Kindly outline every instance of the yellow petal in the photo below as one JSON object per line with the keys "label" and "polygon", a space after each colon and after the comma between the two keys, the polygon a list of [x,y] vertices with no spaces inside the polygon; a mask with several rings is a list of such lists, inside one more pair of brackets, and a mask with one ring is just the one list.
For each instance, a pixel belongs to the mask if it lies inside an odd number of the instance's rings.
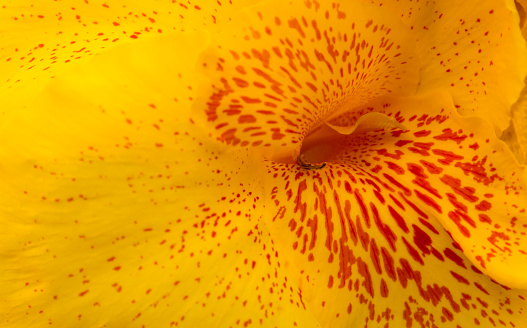
{"label": "yellow petal", "polygon": [[407,129],[380,130],[351,134],[324,145],[341,150],[328,157],[324,169],[309,171],[291,165],[269,162],[268,175],[274,179],[265,179],[269,199],[275,204],[266,208],[266,219],[279,252],[289,257],[284,262],[298,281],[306,304],[326,327],[346,327],[352,325],[362,327],[491,327],[495,326],[519,327],[523,325],[527,293],[517,288],[526,288],[527,255],[525,251],[527,219],[526,213],[525,168],[518,165],[508,148],[495,137],[491,125],[482,119],[459,117],[447,93],[435,93],[417,97],[389,98],[371,105],[369,109],[393,117]]}
{"label": "yellow petal", "polygon": [[446,90],[453,95],[455,105],[461,114],[467,116],[477,116],[487,118],[494,126],[498,136],[510,125],[510,106],[515,102],[524,84],[524,78],[527,71],[527,54],[524,39],[519,28],[518,12],[512,0],[464,1],[460,2],[442,1],[419,1],[405,0],[396,2],[392,1],[374,0],[372,2],[395,11],[418,35],[418,50],[422,63],[421,77],[419,91],[424,93],[436,89]]}
{"label": "yellow petal", "polygon": [[235,12],[258,1],[254,0],[208,1],[129,1],[125,3],[113,1],[55,1],[47,2],[27,0],[6,3],[0,6],[0,30],[2,34],[0,48],[0,97],[6,97],[5,89],[9,87],[9,95],[16,91],[19,95],[17,101],[9,103],[9,107],[1,107],[0,112],[5,118],[13,108],[22,108],[36,89],[45,86],[48,80],[76,62],[85,60],[101,52],[116,46],[174,31],[215,30],[228,21]]}
{"label": "yellow petal", "polygon": [[206,121],[217,138],[231,145],[256,147],[268,158],[293,163],[300,149],[303,138],[315,127],[334,116],[366,104],[376,98],[388,94],[411,94],[415,92],[418,80],[419,64],[414,53],[415,41],[412,37],[412,31],[406,28],[392,12],[359,1],[336,3],[305,1],[288,2],[270,1],[248,8],[225,29],[202,59],[205,72],[212,79],[204,82],[195,108],[202,116],[201,120]]}
{"label": "yellow petal", "polygon": [[222,327],[247,325],[317,327],[317,322],[302,303],[300,290],[289,278],[273,245],[266,226],[259,223],[263,208],[259,178],[263,163],[244,149],[234,149],[210,139],[208,132],[190,121],[190,104],[195,95],[195,57],[206,43],[202,34],[171,34],[118,47],[56,77],[25,111],[17,111],[0,131],[0,195],[0,258],[0,322],[2,327],[39,327],[51,325],[61,327]]}

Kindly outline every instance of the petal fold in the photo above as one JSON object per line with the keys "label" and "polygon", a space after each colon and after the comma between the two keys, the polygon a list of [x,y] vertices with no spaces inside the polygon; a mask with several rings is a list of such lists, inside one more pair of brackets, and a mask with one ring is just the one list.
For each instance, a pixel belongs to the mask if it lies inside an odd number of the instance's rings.
{"label": "petal fold", "polygon": [[423,93],[434,90],[445,90],[452,94],[457,109],[463,116],[476,116],[488,119],[493,125],[498,136],[510,125],[511,107],[516,101],[524,85],[524,79],[527,72],[527,53],[526,44],[519,27],[519,15],[513,0],[489,0],[468,2],[428,1],[414,1],[410,0],[394,1],[372,0],[371,2],[397,12],[403,21],[411,27],[418,35],[418,51],[422,64],[419,91]]}
{"label": "petal fold", "polygon": [[206,122],[219,140],[232,145],[257,147],[266,158],[292,163],[296,160],[304,137],[313,129],[319,126],[332,117],[366,104],[376,98],[388,94],[410,95],[415,92],[419,78],[419,64],[414,53],[415,41],[412,37],[412,32],[387,10],[358,1],[331,4],[323,2],[303,1],[286,2],[269,1],[246,10],[217,37],[219,41],[206,52],[201,60],[204,70],[212,82],[204,81],[195,110],[202,113],[201,120]]}

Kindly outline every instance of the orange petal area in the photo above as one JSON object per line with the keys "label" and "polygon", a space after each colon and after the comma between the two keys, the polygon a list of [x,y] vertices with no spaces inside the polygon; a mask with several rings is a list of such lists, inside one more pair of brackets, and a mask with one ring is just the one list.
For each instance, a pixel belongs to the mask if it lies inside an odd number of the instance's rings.
{"label": "orange petal area", "polygon": [[197,54],[205,43],[201,34],[170,35],[140,41],[133,45],[120,46],[58,76],[28,108],[15,114],[0,131],[0,195],[0,259],[0,326],[17,328],[50,326],[67,327],[178,327],[280,326],[317,327],[317,323],[302,303],[298,287],[290,282],[271,241],[266,226],[259,223],[263,208],[259,170],[263,168],[257,157],[248,155],[246,148],[237,150],[210,139],[208,134],[190,121],[190,104],[195,94],[193,69]]}
{"label": "orange petal area", "polygon": [[293,165],[268,161],[267,197],[275,204],[266,208],[266,220],[279,253],[289,257],[283,261],[299,282],[304,304],[313,311],[324,327],[348,327],[351,321],[356,327],[522,327],[527,306],[527,292],[510,287],[527,288],[526,233],[527,224],[524,168],[519,166],[506,146],[495,137],[491,125],[482,119],[460,117],[456,112],[449,94],[441,93],[409,98],[394,98],[373,104],[371,109],[397,118],[408,130],[393,129],[356,133],[325,143],[324,147],[341,150],[327,157],[325,168],[308,171]]}
{"label": "orange petal area", "polygon": [[297,2],[269,1],[246,10],[216,38],[220,41],[202,56],[205,73],[213,79],[204,83],[195,110],[203,114],[200,119],[207,122],[221,141],[234,145],[258,147],[266,157],[283,162],[293,163],[300,149],[302,140],[309,131],[331,117],[365,104],[380,96],[388,94],[410,94],[416,91],[419,65],[414,54],[414,43],[412,31],[403,26],[392,12],[357,1],[334,4],[313,1]]}
{"label": "orange petal area", "polygon": [[524,38],[527,37],[527,23],[526,25],[527,12],[526,7],[527,9],[527,1],[523,0],[515,0],[516,10],[517,8],[520,19],[520,27]]}
{"label": "orange petal area", "polygon": [[[8,108],[22,108],[27,102],[28,95],[34,94],[35,88],[40,88],[46,85],[48,80],[76,62],[82,61],[119,44],[133,43],[137,40],[147,38],[174,31],[214,30],[228,21],[235,12],[246,6],[254,4],[258,0],[204,1],[126,1],[126,3],[113,1],[49,1],[19,0],[0,5],[0,29],[2,35],[0,45],[0,84],[2,88],[0,95],[2,99],[5,88],[15,89],[20,95],[18,101],[10,104]],[[3,106],[0,114],[7,115],[9,111]]]}
{"label": "orange petal area", "polygon": [[404,131],[407,129],[394,118],[381,113],[375,112],[371,112],[362,116],[358,119],[356,124],[352,126],[340,126],[334,125],[330,123],[325,123],[327,125],[340,134],[348,135],[354,133],[354,134],[366,132],[378,130],[396,128]]}
{"label": "orange petal area", "polygon": [[421,77],[419,91],[423,93],[436,89],[446,90],[453,95],[455,105],[462,115],[488,118],[495,128],[498,135],[510,125],[510,106],[515,102],[524,84],[524,78],[527,71],[527,53],[524,39],[519,28],[518,13],[513,2],[508,0],[489,0],[468,2],[434,1],[417,1],[407,0],[395,1],[374,0],[373,3],[390,9],[399,13],[400,17],[418,34],[418,50],[422,63]]}
{"label": "orange petal area", "polygon": [[515,155],[518,161],[523,164],[527,164],[527,86],[522,91],[522,92],[518,101],[514,105],[512,109],[512,115],[511,124],[509,128],[505,130],[501,138],[504,142],[505,141]]}

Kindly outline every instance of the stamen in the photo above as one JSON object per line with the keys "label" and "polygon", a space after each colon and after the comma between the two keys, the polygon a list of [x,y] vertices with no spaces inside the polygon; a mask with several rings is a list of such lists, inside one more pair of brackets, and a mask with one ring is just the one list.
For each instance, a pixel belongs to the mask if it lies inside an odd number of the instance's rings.
{"label": "stamen", "polygon": [[307,162],[303,154],[302,154],[298,156],[297,161],[298,165],[303,169],[308,170],[318,170],[324,168],[326,165],[326,163],[318,164],[312,164]]}

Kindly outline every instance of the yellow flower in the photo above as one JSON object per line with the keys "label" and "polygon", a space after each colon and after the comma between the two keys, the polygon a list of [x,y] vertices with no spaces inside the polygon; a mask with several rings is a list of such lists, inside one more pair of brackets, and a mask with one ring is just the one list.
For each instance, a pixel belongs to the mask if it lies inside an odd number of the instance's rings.
{"label": "yellow flower", "polygon": [[[353,1],[326,3],[311,1],[224,1],[207,4],[142,2],[130,4],[57,2],[18,7],[10,4],[1,7],[0,29],[7,34],[1,39],[0,208],[0,325],[8,327],[253,327],[522,327],[527,304],[526,172],[500,137],[510,128],[511,108],[522,91],[527,64],[526,51],[514,2],[493,0],[473,2]],[[516,105],[513,115],[525,111]]]}

